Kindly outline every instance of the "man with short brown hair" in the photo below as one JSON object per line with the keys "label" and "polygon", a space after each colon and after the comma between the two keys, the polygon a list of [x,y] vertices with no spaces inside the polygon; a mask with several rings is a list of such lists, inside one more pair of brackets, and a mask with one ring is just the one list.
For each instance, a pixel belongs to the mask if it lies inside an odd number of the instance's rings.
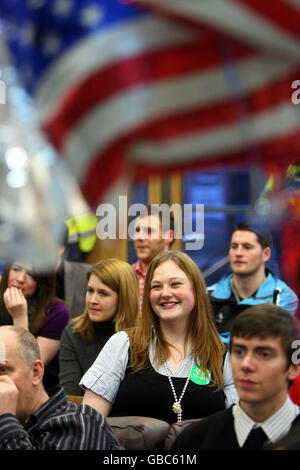
{"label": "man with short brown hair", "polygon": [[149,264],[155,256],[162,252],[169,250],[174,241],[174,219],[171,213],[170,214],[169,227],[164,227],[161,213],[156,212],[153,210],[151,205],[146,206],[147,211],[147,215],[141,214],[136,221],[134,241],[134,246],[138,260],[132,265],[137,275],[139,284],[140,298],[140,304],[142,304],[142,299],[145,279]]}
{"label": "man with short brown hair", "polygon": [[232,232],[229,250],[230,263],[232,272],[224,276],[216,283],[206,288],[209,294],[212,307],[212,312],[215,319],[217,329],[226,342],[234,318],[245,309],[253,305],[257,305],[265,303],[274,303],[294,314],[298,305],[298,298],[291,288],[283,281],[279,279],[266,267],[266,263],[270,260],[271,255],[272,237],[270,232],[259,227],[246,223],[242,223],[235,226]]}
{"label": "man with short brown hair", "polygon": [[292,427],[300,423],[300,408],[292,402],[287,391],[289,387],[300,371],[299,360],[294,360],[298,354],[293,348],[295,340],[299,333],[296,328],[290,313],[273,304],[262,304],[247,309],[235,319],[231,332],[230,350],[232,371],[234,383],[239,396],[239,401],[230,408],[205,418],[199,422],[189,426],[181,432],[173,445],[172,449],[178,451],[219,450],[258,450],[268,443],[274,443],[288,433]]}

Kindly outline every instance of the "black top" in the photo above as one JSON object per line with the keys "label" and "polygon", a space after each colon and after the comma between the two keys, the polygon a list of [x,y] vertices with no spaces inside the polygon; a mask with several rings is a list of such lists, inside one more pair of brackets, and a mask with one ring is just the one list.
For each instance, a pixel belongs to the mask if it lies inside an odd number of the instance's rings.
{"label": "black top", "polygon": [[73,331],[73,325],[71,324],[66,327],[62,335],[60,347],[59,366],[60,366],[59,377],[59,384],[63,387],[64,391],[67,395],[83,395],[83,391],[79,385],[80,380],[84,374],[90,367],[109,338],[115,333],[114,324],[112,320],[105,322],[94,322],[94,339],[91,341],[84,340],[81,334]]}
{"label": "black top", "polygon": [[250,306],[246,304],[238,304],[233,293],[229,298],[225,299],[219,299],[215,298],[211,295],[209,295],[212,310],[212,314],[215,321],[216,328],[219,333],[222,333],[230,331],[233,323],[238,314],[239,314],[244,310]]}
{"label": "black top", "polygon": [[[174,402],[174,398],[168,377],[156,372],[149,363],[149,366],[141,371],[137,372],[133,372],[131,368],[127,368],[126,374],[120,386],[114,403],[111,411],[110,416],[126,416],[131,415],[151,417],[163,420],[169,423],[173,423],[177,421],[177,415],[172,408]],[[202,418],[225,408],[225,395],[223,391],[216,391],[216,387],[209,385],[198,385],[190,380],[187,387],[181,403],[182,411],[182,419]],[[177,399],[181,394],[187,378],[172,377],[172,382],[176,391]]]}

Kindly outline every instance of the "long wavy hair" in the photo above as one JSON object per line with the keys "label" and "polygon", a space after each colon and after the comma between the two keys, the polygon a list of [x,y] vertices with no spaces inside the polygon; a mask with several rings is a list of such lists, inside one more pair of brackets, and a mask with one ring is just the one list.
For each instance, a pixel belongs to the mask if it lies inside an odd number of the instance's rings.
{"label": "long wavy hair", "polygon": [[[87,273],[87,282],[92,274],[99,278],[101,282],[118,294],[118,305],[113,319],[116,332],[135,326],[140,318],[139,293],[139,288],[136,274],[130,264],[121,260],[113,258],[100,261],[92,266]],[[86,341],[92,341],[94,337],[94,328],[93,323],[90,319],[88,313],[88,309],[86,306],[83,313],[71,320],[73,331],[79,333]]]}
{"label": "long wavy hair", "polygon": [[130,348],[131,368],[136,371],[141,370],[149,364],[149,343],[154,329],[157,340],[154,359],[158,367],[162,364],[167,356],[169,358],[169,346],[161,331],[159,319],[153,310],[150,301],[150,293],[151,283],[155,269],[161,264],[167,261],[172,261],[185,273],[191,282],[193,287],[195,298],[195,304],[190,314],[185,340],[186,345],[189,338],[191,339],[195,364],[203,370],[209,369],[212,379],[212,385],[216,385],[218,390],[223,387],[223,356],[225,352],[225,347],[215,327],[211,311],[210,303],[206,290],[205,282],[199,269],[189,256],[181,252],[170,251],[159,254],[155,257],[150,264],[146,276],[143,295],[142,312],[142,320],[136,328],[129,331],[130,343]]}
{"label": "long wavy hair", "polygon": [[[44,322],[47,310],[52,302],[55,298],[55,285],[56,287],[55,273],[42,273],[36,272],[34,274],[34,278],[37,282],[37,286],[34,292],[30,297],[26,298],[28,304],[29,320],[29,331],[35,336],[37,336]],[[4,297],[4,293],[8,286],[8,279],[10,270],[14,262],[9,262],[4,265],[0,286],[0,325],[6,325],[13,324],[12,318],[6,308],[3,297]]]}

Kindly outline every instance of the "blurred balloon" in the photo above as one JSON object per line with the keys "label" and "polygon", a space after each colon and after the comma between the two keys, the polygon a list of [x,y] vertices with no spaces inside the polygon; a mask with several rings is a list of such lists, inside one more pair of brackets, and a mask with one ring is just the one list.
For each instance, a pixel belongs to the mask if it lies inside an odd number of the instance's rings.
{"label": "blurred balloon", "polygon": [[39,127],[35,111],[29,98],[18,82],[18,78],[16,72],[9,62],[7,51],[1,39],[0,31],[0,147],[0,257],[8,261],[13,260],[22,260],[32,263],[37,269],[44,270],[52,268],[56,265],[58,246],[62,240],[65,220],[89,211],[89,207],[84,200],[75,180],[48,142]]}
{"label": "blurred balloon", "polygon": [[281,173],[269,175],[264,188],[254,207],[254,216],[258,222],[261,222],[264,226],[268,225],[271,229],[280,225],[285,221],[291,221],[300,224],[300,162],[298,159],[294,159],[287,167],[286,171]]}

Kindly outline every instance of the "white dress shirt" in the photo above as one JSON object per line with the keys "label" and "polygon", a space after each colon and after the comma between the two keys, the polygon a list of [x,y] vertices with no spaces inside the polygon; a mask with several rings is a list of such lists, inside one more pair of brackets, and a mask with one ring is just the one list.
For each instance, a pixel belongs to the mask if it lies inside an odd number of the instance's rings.
{"label": "white dress shirt", "polygon": [[289,432],[292,423],[299,413],[300,409],[299,406],[295,405],[288,396],[283,406],[265,421],[261,423],[257,423],[254,421],[243,411],[238,403],[234,405],[232,411],[234,419],[234,427],[239,446],[243,446],[252,428],[261,426],[268,438],[270,442],[274,443]]}

